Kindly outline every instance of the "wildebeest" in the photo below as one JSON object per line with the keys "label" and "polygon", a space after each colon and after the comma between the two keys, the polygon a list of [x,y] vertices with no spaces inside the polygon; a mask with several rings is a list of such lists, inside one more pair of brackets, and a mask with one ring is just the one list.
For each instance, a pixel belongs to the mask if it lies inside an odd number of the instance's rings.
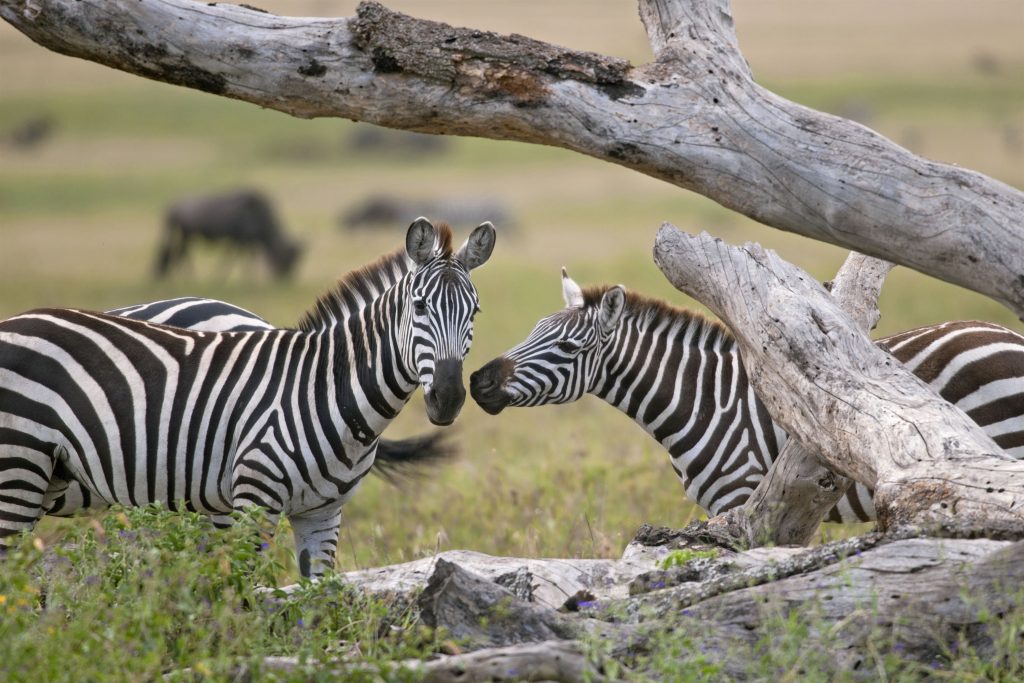
{"label": "wildebeest", "polygon": [[39,115],[27,119],[21,122],[0,138],[0,143],[15,149],[30,149],[36,147],[52,135],[55,126],[52,118],[45,115]]}
{"label": "wildebeest", "polygon": [[177,201],[167,210],[162,241],[158,249],[155,271],[157,277],[163,276],[187,257],[189,246],[196,240],[228,243],[229,247],[250,251],[262,251],[273,274],[277,277],[287,277],[292,271],[302,251],[302,245],[285,235],[266,196],[255,190],[242,189],[222,194],[187,198]]}

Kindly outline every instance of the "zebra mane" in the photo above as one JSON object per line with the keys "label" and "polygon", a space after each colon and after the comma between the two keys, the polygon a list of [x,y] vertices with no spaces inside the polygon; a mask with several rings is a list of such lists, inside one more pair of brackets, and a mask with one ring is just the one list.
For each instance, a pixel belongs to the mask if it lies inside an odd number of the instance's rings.
{"label": "zebra mane", "polygon": [[[694,325],[708,333],[706,338],[709,343],[719,342],[726,351],[735,344],[735,339],[729,329],[719,321],[709,318],[697,311],[676,307],[662,300],[649,297],[626,289],[625,296],[625,306],[623,315],[642,321],[649,326],[653,326],[663,321],[680,322],[685,326]],[[584,309],[599,306],[604,295],[613,285],[600,285],[583,289]]]}
{"label": "zebra mane", "polygon": [[[313,308],[306,312],[296,328],[303,331],[313,331],[324,328],[335,322],[342,320],[361,310],[395,284],[405,275],[414,269],[414,264],[408,256],[405,247],[380,257],[377,261],[353,270],[339,278],[335,285],[319,297]],[[438,237],[438,244],[434,254],[441,258],[449,258],[452,254],[452,230],[446,223],[437,223],[435,227]]]}

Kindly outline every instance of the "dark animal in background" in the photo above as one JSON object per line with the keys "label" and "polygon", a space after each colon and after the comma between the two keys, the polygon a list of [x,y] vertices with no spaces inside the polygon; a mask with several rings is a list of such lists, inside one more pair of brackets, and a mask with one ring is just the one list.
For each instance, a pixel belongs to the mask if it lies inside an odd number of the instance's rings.
{"label": "dark animal in background", "polygon": [[40,115],[23,120],[11,129],[1,138],[5,146],[15,149],[20,149],[24,150],[33,148],[39,145],[52,135],[54,128],[54,120],[48,116]]}
{"label": "dark animal in background", "polygon": [[443,215],[447,222],[456,226],[478,224],[486,220],[501,224],[506,228],[514,224],[509,210],[501,201],[489,198],[467,199],[452,198],[435,200],[423,199],[405,199],[389,195],[375,195],[356,205],[340,216],[339,223],[343,228],[351,230],[370,229],[397,224],[407,224],[419,216],[435,217]]}
{"label": "dark animal in background", "polygon": [[250,190],[239,190],[223,194],[189,198],[178,201],[167,210],[163,238],[158,250],[155,271],[157,277],[163,276],[186,259],[190,246],[196,241],[221,242],[234,249],[252,252],[262,252],[274,276],[283,279],[291,274],[302,251],[302,245],[284,234],[269,200],[261,192]]}

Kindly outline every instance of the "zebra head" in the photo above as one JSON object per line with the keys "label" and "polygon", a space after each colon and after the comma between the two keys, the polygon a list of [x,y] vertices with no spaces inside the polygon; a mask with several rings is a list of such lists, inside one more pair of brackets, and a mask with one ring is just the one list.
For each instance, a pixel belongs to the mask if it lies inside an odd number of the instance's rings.
{"label": "zebra head", "polygon": [[474,317],[480,309],[478,294],[470,278],[470,271],[486,262],[493,249],[496,237],[493,225],[489,221],[479,225],[460,248],[453,252],[449,244],[450,234],[445,226],[440,232],[426,218],[419,218],[410,226],[406,239],[406,252],[416,266],[411,275],[405,308],[407,321],[405,347],[408,365],[414,372],[423,388],[428,418],[436,425],[450,425],[460,413],[466,394],[462,378],[463,360],[472,343]]}
{"label": "zebra head", "polygon": [[471,392],[475,401],[489,414],[498,414],[507,406],[532,406],[575,401],[591,390],[597,381],[604,350],[609,344],[621,316],[625,303],[625,291],[621,285],[610,288],[597,300],[588,301],[580,288],[562,268],[562,285],[566,308],[539,321],[525,341],[485,365],[471,375]]}

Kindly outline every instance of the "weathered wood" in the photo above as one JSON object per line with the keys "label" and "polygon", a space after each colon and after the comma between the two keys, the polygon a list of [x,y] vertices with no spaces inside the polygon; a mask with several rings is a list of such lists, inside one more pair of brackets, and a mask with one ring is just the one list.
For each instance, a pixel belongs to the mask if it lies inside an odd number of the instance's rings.
{"label": "weathered wood", "polygon": [[[341,576],[346,583],[374,594],[393,595],[409,598],[426,586],[440,561],[452,563],[470,572],[507,588],[520,599],[551,609],[560,609],[572,596],[585,592],[599,598],[619,598],[628,595],[630,582],[638,576],[655,568],[666,552],[665,547],[650,545],[630,545],[622,559],[571,559],[498,557],[472,551],[459,550],[445,551],[437,555],[395,565],[347,572]],[[287,595],[298,587],[287,586],[276,590]]]}
{"label": "weathered wood", "polygon": [[285,18],[234,5],[173,0],[0,0],[0,17],[46,48],[150,78],[254,103],[302,117],[335,116],[409,130],[524,141],[562,147],[631,168],[697,192],[765,224],[888,259],[988,295],[1024,316],[1024,193],[975,172],[922,159],[859,124],[802,107],[761,88],[753,80],[738,47],[728,0],[640,0],[640,10],[658,61],[635,67],[620,59],[565,49],[517,35],[506,36],[411,18],[369,1],[359,5],[356,17],[336,19]]}
{"label": "weathered wood", "polygon": [[1021,538],[1024,526],[1024,463],[1011,459],[960,410],[942,400],[899,363],[871,343],[850,316],[843,312],[815,279],[753,243],[737,249],[707,235],[689,236],[665,223],[657,236],[654,260],[676,287],[704,303],[732,328],[753,385],[777,422],[805,444],[814,444],[824,462],[834,470],[873,489],[880,529],[912,528],[950,534]]}
{"label": "weathered wood", "polygon": [[[830,510],[845,494],[853,482],[822,464],[816,452],[807,448],[796,438],[788,440],[762,480],[745,504],[708,521],[712,524],[736,530],[741,540],[751,547],[763,544],[788,545],[807,545]],[[893,267],[891,263],[853,252],[848,257],[832,282],[826,284],[835,303],[850,315],[859,328],[866,332],[873,330],[880,316],[877,303],[886,276]]]}
{"label": "weathered wood", "polygon": [[435,628],[442,627],[456,639],[474,649],[548,640],[570,639],[580,635],[579,629],[563,615],[549,608],[528,603],[503,586],[472,573],[447,560],[439,559],[427,585],[418,599],[421,620],[428,626]]}
{"label": "weathered wood", "polygon": [[[424,683],[495,683],[525,681],[548,681],[562,683],[601,683],[607,679],[589,663],[580,645],[572,641],[546,641],[501,648],[491,648],[460,655],[446,656],[430,661],[409,660],[389,665],[372,666],[355,662],[338,662],[333,664],[317,665],[301,661],[295,657],[267,657],[260,662],[258,667],[241,666],[232,671],[229,679],[235,683],[247,683],[254,680],[262,680],[267,674],[284,675],[290,681],[323,681],[325,673],[333,674],[340,680],[351,678],[374,680],[379,676],[390,674],[400,681],[402,673]],[[193,671],[183,670],[169,673],[164,679],[179,681],[185,679]],[[194,680],[207,680],[208,676],[193,673]]]}
{"label": "weathered wood", "polygon": [[810,572],[789,575],[793,565],[808,561],[800,555],[776,568],[781,579],[750,588],[741,587],[700,600],[692,600],[701,587],[682,586],[643,596],[645,607],[628,612],[649,619],[673,619],[674,628],[690,635],[693,650],[704,652],[733,678],[744,678],[763,644],[778,642],[786,636],[787,624],[804,623],[808,628],[798,645],[818,666],[848,676],[879,680],[874,664],[878,656],[894,652],[903,660],[930,663],[963,644],[962,639],[984,660],[991,650],[993,631],[999,628],[997,616],[1021,609],[1021,597],[1016,587],[1024,573],[1024,542],[1009,543],[984,539],[906,539],[859,552]]}
{"label": "weathered wood", "polygon": [[[443,559],[437,560],[419,601],[422,622],[440,628],[472,652],[428,661],[408,661],[370,665],[349,659],[310,667],[290,658],[267,658],[257,671],[241,666],[232,680],[249,680],[261,672],[280,671],[295,681],[330,674],[386,675],[407,671],[431,681],[602,680],[603,666],[611,661],[645,675],[646,655],[654,654],[667,633],[687,641],[684,649],[721,668],[723,677],[744,681],[765,651],[788,637],[811,668],[844,678],[877,679],[876,659],[893,653],[905,661],[929,664],[966,644],[984,661],[993,650],[993,639],[1003,636],[1001,619],[1017,620],[1024,609],[1024,595],[1018,589],[1024,579],[1024,543],[981,539],[900,538],[874,533],[813,548],[760,548],[738,553],[726,550],[717,557],[645,574],[633,582],[633,593],[577,602],[570,608],[557,609],[520,598],[505,587]],[[707,539],[696,533],[644,528],[624,554],[624,562],[665,555],[671,548],[705,546]],[[509,570],[532,561],[522,558],[499,558]],[[800,661],[788,675],[799,678]]]}

